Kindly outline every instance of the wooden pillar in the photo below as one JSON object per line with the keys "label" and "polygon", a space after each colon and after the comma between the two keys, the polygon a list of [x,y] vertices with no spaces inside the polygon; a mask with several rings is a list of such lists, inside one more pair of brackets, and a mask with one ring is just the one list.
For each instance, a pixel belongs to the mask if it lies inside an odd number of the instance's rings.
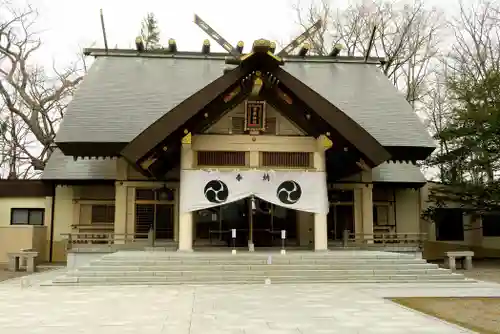
{"label": "wooden pillar", "polygon": [[[314,213],[314,251],[326,251],[328,248],[327,220],[327,213]],[[325,148],[324,144],[325,140],[324,136],[320,136],[317,140],[316,152],[314,152],[314,166],[317,172],[325,172],[326,169],[325,152],[324,154]],[[326,173],[325,173],[324,186],[327,187]]]}
{"label": "wooden pillar", "polygon": [[[179,212],[179,246],[178,250],[181,251],[189,252],[193,250],[193,216],[192,212]],[[183,143],[181,151],[181,158],[180,187],[179,200],[181,204],[189,195],[184,190],[183,182],[184,176],[183,170],[190,170],[193,166],[193,152],[191,146],[191,142],[187,143]]]}
{"label": "wooden pillar", "polygon": [[362,210],[363,232],[368,243],[373,243],[373,192],[373,188],[372,184],[365,184],[361,190]]}
{"label": "wooden pillar", "polygon": [[124,244],[126,236],[127,230],[127,187],[123,183],[123,181],[115,181],[115,216],[114,222],[115,244]]}

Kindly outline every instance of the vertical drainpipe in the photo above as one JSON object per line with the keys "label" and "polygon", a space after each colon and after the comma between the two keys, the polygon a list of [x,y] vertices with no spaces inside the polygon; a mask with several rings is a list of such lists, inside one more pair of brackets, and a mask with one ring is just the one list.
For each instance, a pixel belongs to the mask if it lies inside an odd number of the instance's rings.
{"label": "vertical drainpipe", "polygon": [[52,215],[51,213],[50,230],[50,235],[49,256],[49,262],[52,262],[53,254],[53,248],[54,228],[55,207],[56,193],[56,185],[54,181],[52,184],[52,198],[51,209]]}

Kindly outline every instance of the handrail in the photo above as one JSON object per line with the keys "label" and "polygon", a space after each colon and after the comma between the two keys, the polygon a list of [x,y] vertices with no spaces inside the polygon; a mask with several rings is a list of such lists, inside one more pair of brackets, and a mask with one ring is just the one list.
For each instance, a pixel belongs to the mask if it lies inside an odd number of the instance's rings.
{"label": "handrail", "polygon": [[84,245],[88,244],[101,245],[106,245],[110,246],[116,244],[120,244],[132,242],[137,241],[149,241],[150,237],[150,233],[125,233],[103,232],[78,232],[74,233],[63,233],[60,235],[68,241],[66,246],[67,250],[72,249],[74,245]]}
{"label": "handrail", "polygon": [[427,240],[427,233],[410,232],[408,233],[385,232],[373,233],[352,233],[349,231],[345,231],[343,237],[343,242],[344,246],[348,246],[350,244],[366,246],[372,246],[376,247],[381,246],[394,246],[399,247],[412,246],[423,247],[423,243]]}

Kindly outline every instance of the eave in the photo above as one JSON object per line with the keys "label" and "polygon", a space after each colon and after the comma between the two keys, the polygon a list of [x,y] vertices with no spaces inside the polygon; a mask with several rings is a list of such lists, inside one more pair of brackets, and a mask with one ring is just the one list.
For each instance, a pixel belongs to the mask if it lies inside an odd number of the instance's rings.
{"label": "eave", "polygon": [[115,157],[119,156],[122,149],[127,146],[128,142],[56,142],[56,144],[64,154],[64,155],[76,157]]}

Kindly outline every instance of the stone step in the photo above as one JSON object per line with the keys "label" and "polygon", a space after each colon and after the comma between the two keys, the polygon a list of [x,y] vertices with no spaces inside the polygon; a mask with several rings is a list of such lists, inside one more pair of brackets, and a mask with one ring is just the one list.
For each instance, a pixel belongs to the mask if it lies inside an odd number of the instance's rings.
{"label": "stone step", "polygon": [[386,270],[420,270],[439,269],[438,265],[434,264],[421,263],[401,264],[394,265],[390,264],[373,264],[351,265],[325,264],[303,264],[299,265],[293,264],[256,264],[252,265],[244,264],[230,264],[208,265],[177,265],[179,264],[156,266],[143,266],[139,265],[133,266],[126,264],[109,266],[101,263],[95,263],[78,269],[82,271],[96,271],[100,270],[115,271],[167,271],[200,269],[209,271],[240,270],[270,270],[279,269],[302,270],[371,270],[379,269]]}
{"label": "stone step", "polygon": [[264,284],[268,278],[272,284],[299,283],[305,283],[320,282],[324,283],[349,282],[353,283],[364,282],[385,282],[389,283],[406,282],[416,282],[420,283],[429,282],[437,282],[441,283],[450,282],[471,282],[460,277],[450,276],[446,278],[439,276],[426,275],[422,276],[411,275],[375,276],[368,277],[362,276],[346,275],[342,277],[316,277],[312,278],[308,277],[286,276],[269,277],[265,276],[239,277],[241,276],[222,276],[204,277],[200,276],[192,277],[163,277],[161,276],[149,277],[64,277],[57,278],[53,281],[54,285],[67,283],[78,284],[82,283],[105,284],[118,284],[122,285],[135,284],[142,284],[146,285],[155,284],[182,284],[196,283],[203,284],[214,284],[214,282],[222,282],[229,284],[244,282],[246,284]]}
{"label": "stone step", "polygon": [[184,255],[180,256],[176,255],[157,255],[153,252],[150,256],[138,255],[129,255],[131,256],[116,253],[104,256],[103,259],[119,261],[128,261],[132,260],[139,261],[151,260],[164,261],[187,261],[192,260],[204,262],[204,261],[225,260],[251,261],[255,260],[266,261],[270,256],[272,259],[303,260],[311,261],[318,260],[344,260],[348,261],[357,260],[414,260],[418,258],[411,256],[394,255],[386,256],[381,255],[377,256],[340,256],[330,255],[302,256],[286,254],[286,255],[275,254],[245,255],[232,255],[230,253],[214,256],[204,256]]}
{"label": "stone step", "polygon": [[[126,259],[122,260],[108,259],[102,259],[92,262],[91,265],[104,265],[111,266],[116,265],[147,266],[176,265],[186,264],[189,265],[212,265],[245,264],[250,265],[263,264],[267,264],[267,259],[259,259],[245,260],[228,258],[226,259],[218,259],[204,260],[194,259],[172,260],[159,260],[155,259],[137,260]],[[346,260],[332,259],[312,259],[314,260],[304,259],[273,258],[271,261],[272,264],[312,264],[316,265],[325,264],[352,265],[352,266],[366,264],[382,265],[383,264],[426,264],[425,260],[416,259],[412,260],[400,259],[359,260],[359,259]]]}
{"label": "stone step", "polygon": [[[215,280],[201,283],[180,281],[158,282],[151,282],[147,283],[141,282],[129,282],[125,283],[107,282],[50,282],[42,283],[41,286],[115,286],[119,285],[132,286],[144,286],[167,285],[179,285],[198,286],[215,285],[213,286],[222,285],[226,286],[229,285],[248,285],[265,284],[265,282],[257,282],[235,281],[228,282],[225,280],[216,281]],[[388,281],[368,280],[370,279],[353,281],[348,279],[349,280],[338,280],[334,282],[315,281],[311,280],[307,281],[291,281],[271,282],[271,284],[288,284],[292,285],[309,284],[343,284],[347,285],[355,283],[356,285],[361,284],[389,284],[393,283],[410,285],[416,281],[412,280]],[[439,280],[435,281],[431,280],[418,282],[419,286],[422,284],[428,284],[433,287],[438,284],[442,285],[459,283],[460,284],[478,284],[473,281],[452,279],[454,280]]]}
{"label": "stone step", "polygon": [[223,276],[240,275],[245,277],[254,275],[259,276],[282,276],[286,275],[297,276],[311,276],[309,277],[326,276],[364,275],[368,276],[385,275],[398,275],[402,274],[407,275],[430,275],[449,276],[451,271],[444,269],[408,270],[320,270],[316,269],[306,270],[279,269],[277,270],[242,270],[234,271],[228,270],[222,271],[208,270],[173,270],[151,271],[118,271],[102,270],[96,271],[80,270],[76,270],[68,273],[69,276],[82,277],[105,276],[115,277],[132,276],[142,277],[147,276],[192,276],[196,275],[205,276]]}
{"label": "stone step", "polygon": [[54,280],[53,285],[148,285],[171,284],[264,284],[269,278],[273,284],[316,283],[356,283],[360,282],[373,283],[381,282],[390,283],[420,282],[460,283],[468,281],[461,275],[457,275],[446,269],[441,269],[435,264],[430,264],[411,255],[388,253],[373,251],[343,251],[323,253],[299,252],[284,255],[276,254],[249,253],[232,255],[225,253],[201,253],[191,254],[171,252],[120,252],[107,255]]}

